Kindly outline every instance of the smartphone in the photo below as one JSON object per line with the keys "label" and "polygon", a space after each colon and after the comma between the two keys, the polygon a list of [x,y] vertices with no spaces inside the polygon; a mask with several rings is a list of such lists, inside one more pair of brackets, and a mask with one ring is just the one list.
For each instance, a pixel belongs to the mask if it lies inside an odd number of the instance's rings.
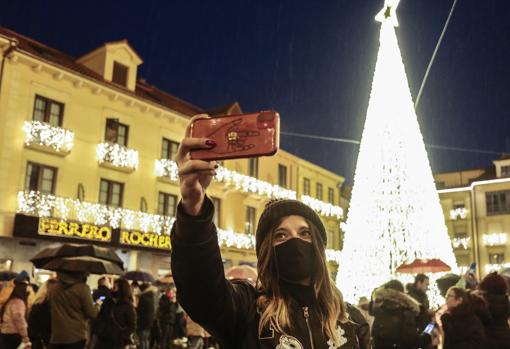
{"label": "smartphone", "polygon": [[98,299],[99,301],[104,302],[104,301],[106,298],[106,296],[100,296]]}
{"label": "smartphone", "polygon": [[476,268],[476,264],[474,261],[473,264],[472,262],[468,271],[469,274],[475,274]]}
{"label": "smartphone", "polygon": [[199,119],[193,122],[191,126],[191,137],[212,139],[216,142],[216,146],[210,149],[191,150],[190,155],[191,159],[208,160],[206,161],[243,158],[248,158],[273,155],[278,151],[279,145],[280,120],[279,114],[275,111],[262,111],[256,113],[226,116],[204,119]]}
{"label": "smartphone", "polygon": [[436,326],[436,323],[434,322],[430,322],[425,328],[423,332],[424,333],[428,334],[430,335]]}

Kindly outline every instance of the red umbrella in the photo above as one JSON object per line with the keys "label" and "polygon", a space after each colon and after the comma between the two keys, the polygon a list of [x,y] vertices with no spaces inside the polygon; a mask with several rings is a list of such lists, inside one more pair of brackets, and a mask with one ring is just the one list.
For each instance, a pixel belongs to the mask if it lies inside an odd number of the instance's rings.
{"label": "red umbrella", "polygon": [[429,273],[446,272],[452,269],[445,263],[438,259],[417,259],[409,264],[403,264],[396,269],[396,272],[401,273],[409,273],[413,274],[422,273]]}
{"label": "red umbrella", "polygon": [[255,282],[257,278],[257,271],[255,268],[245,265],[241,265],[237,266],[234,266],[227,270],[225,274],[228,279],[240,279],[247,280]]}

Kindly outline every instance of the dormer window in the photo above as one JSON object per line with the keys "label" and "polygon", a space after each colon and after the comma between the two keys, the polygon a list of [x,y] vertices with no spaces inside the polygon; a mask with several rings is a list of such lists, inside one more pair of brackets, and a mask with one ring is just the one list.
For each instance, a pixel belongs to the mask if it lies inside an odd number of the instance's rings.
{"label": "dormer window", "polygon": [[113,63],[113,69],[112,82],[116,83],[123,86],[127,86],[128,76],[128,67],[115,61]]}

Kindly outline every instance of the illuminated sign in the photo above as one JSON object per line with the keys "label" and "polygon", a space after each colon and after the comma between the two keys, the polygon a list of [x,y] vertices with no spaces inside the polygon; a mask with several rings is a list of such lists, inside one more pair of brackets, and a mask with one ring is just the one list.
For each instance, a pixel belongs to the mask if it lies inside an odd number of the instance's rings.
{"label": "illuminated sign", "polygon": [[112,228],[105,226],[98,226],[93,224],[64,221],[52,218],[39,218],[38,234],[42,235],[58,237],[76,238],[95,241],[108,242],[112,241]]}
{"label": "illuminated sign", "polygon": [[171,244],[169,235],[161,235],[153,233],[147,233],[136,231],[129,231],[121,230],[120,237],[120,244],[133,246],[150,248],[163,249],[170,250]]}

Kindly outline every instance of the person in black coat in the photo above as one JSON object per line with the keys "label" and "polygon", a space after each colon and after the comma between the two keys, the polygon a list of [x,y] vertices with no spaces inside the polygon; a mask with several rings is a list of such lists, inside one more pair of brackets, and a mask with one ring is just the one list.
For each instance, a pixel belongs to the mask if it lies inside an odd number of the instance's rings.
{"label": "person in black coat", "polygon": [[36,294],[35,298],[28,316],[28,334],[32,345],[32,349],[42,349],[49,346],[51,334],[51,314],[49,302],[49,294],[56,283],[56,279],[49,279],[46,283],[41,286]]}
{"label": "person in black coat", "polygon": [[479,294],[487,303],[486,311],[480,312],[479,316],[484,325],[487,341],[487,349],[510,349],[510,329],[508,321],[510,316],[510,307],[508,295],[508,286],[505,279],[496,272],[487,275],[480,283],[478,287]]}
{"label": "person in black coat", "polygon": [[404,293],[404,286],[397,280],[391,280],[373,292],[372,299],[369,310],[370,314],[375,318],[372,326],[373,348],[376,349],[396,348],[405,349],[411,349],[424,348],[431,344],[433,340],[438,341],[434,333],[434,339],[431,335],[421,332],[424,330],[418,326],[418,320],[420,313],[420,305],[415,299]]}
{"label": "person in black coat", "polygon": [[158,300],[157,296],[158,292],[157,289],[149,284],[144,284],[140,285],[140,291],[138,305],[136,310],[137,314],[137,334],[140,344],[140,349],[149,349],[151,340],[151,332],[155,323]]}
{"label": "person in black coat", "polygon": [[96,338],[94,349],[122,349],[129,344],[133,344],[133,337],[136,327],[136,312],[132,302],[132,293],[131,288],[127,280],[121,279],[117,279],[114,283],[114,288],[111,297],[106,298],[94,323],[92,331]]}
{"label": "person in black coat", "polygon": [[93,291],[92,297],[94,302],[97,302],[98,298],[105,297],[101,299],[105,299],[111,296],[111,291],[109,287],[108,286],[108,280],[106,277],[102,277],[98,279],[98,288]]}
{"label": "person in black coat", "polygon": [[177,314],[178,304],[176,303],[175,296],[173,290],[169,289],[168,288],[167,292],[163,293],[160,298],[158,310],[158,321],[161,333],[160,342],[160,349],[167,349],[171,348],[171,343],[173,339],[177,338],[175,331],[175,327],[177,320]]}
{"label": "person in black coat", "polygon": [[447,291],[446,300],[447,310],[441,317],[441,324],[444,335],[443,349],[486,349],[486,344],[485,331],[482,323],[476,313],[483,310],[486,305],[484,300],[465,289],[457,287],[452,287]]}
{"label": "person in black coat", "polygon": [[[327,349],[345,349],[359,348],[356,332],[357,324],[350,317],[340,292],[330,278],[325,255],[327,236],[324,226],[319,216],[312,208],[297,200],[275,200],[267,204],[258,222],[256,234],[256,244],[258,279],[256,285],[243,281],[229,281],[225,277],[216,228],[213,222],[214,204],[204,193],[215,173],[215,164],[197,160],[190,161],[189,153],[191,149],[212,149],[216,144],[208,139],[191,139],[188,126],[186,138],[181,142],[176,160],[178,165],[182,200],[177,207],[176,220],[172,229],[171,267],[177,289],[178,301],[191,318],[219,341],[221,349],[272,349],[276,348]],[[192,121],[208,116],[193,117]]]}

